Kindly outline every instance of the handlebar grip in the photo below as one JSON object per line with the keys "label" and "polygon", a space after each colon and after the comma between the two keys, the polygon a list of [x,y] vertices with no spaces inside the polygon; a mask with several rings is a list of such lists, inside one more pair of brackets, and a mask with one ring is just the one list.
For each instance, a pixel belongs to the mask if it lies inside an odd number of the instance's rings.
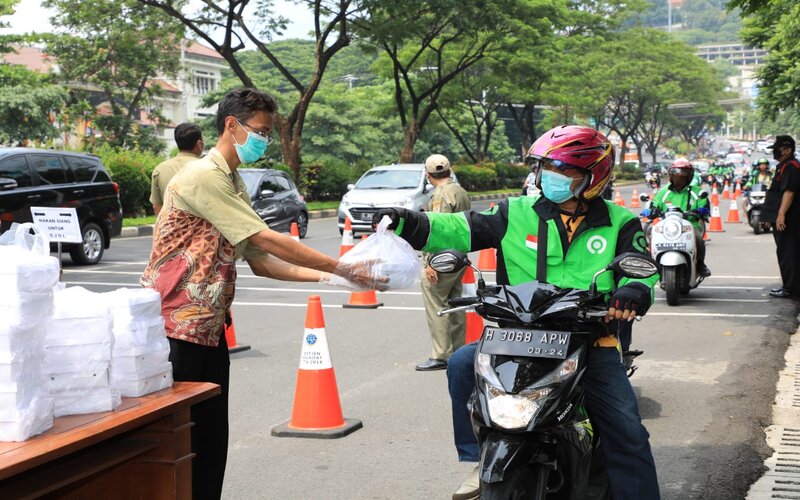
{"label": "handlebar grip", "polygon": [[478,297],[453,297],[448,300],[448,304],[452,307],[460,307],[472,305],[478,303],[479,301]]}

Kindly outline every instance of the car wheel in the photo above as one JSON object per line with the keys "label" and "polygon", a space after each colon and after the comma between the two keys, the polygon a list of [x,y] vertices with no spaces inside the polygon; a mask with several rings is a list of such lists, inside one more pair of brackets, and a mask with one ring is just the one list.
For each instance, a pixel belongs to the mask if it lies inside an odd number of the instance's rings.
{"label": "car wheel", "polygon": [[81,265],[92,265],[96,264],[101,260],[105,246],[105,237],[101,228],[97,224],[91,223],[85,226],[82,231],[83,237],[83,242],[75,246],[70,249],[70,255],[74,263]]}
{"label": "car wheel", "polygon": [[306,237],[308,226],[308,215],[304,212],[300,212],[297,217],[296,221],[298,228],[299,237],[302,239]]}

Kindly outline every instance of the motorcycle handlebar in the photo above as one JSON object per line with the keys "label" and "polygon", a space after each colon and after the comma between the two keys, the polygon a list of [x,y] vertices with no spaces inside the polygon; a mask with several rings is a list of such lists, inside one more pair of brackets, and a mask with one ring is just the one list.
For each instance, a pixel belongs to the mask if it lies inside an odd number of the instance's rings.
{"label": "motorcycle handlebar", "polygon": [[456,308],[458,307],[471,306],[476,304],[480,301],[478,297],[453,297],[448,300],[448,304],[452,307]]}

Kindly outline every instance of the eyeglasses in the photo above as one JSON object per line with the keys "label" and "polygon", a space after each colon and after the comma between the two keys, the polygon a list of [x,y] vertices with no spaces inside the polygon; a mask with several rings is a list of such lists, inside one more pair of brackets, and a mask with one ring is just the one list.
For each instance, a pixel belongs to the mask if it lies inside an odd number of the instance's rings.
{"label": "eyeglasses", "polygon": [[271,131],[266,131],[254,128],[254,127],[244,122],[237,120],[238,123],[244,127],[246,127],[253,131],[255,134],[264,139],[269,143],[272,141],[271,135]]}

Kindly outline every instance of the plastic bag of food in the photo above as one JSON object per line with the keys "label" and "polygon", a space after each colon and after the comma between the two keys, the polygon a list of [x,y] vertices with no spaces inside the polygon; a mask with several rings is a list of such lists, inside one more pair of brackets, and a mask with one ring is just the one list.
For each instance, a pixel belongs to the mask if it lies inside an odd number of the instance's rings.
{"label": "plastic bag of food", "polygon": [[376,290],[398,290],[410,288],[420,284],[421,263],[415,250],[404,240],[386,228],[391,222],[390,217],[384,217],[376,228],[376,232],[360,242],[339,259],[340,266],[362,267],[370,273],[370,281]]}

